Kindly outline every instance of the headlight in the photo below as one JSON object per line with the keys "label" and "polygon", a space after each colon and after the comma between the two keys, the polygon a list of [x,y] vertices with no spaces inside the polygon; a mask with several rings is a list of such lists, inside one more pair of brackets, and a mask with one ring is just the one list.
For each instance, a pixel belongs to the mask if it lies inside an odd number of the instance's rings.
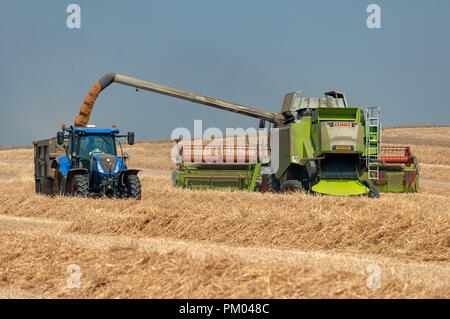
{"label": "headlight", "polygon": [[119,161],[117,161],[116,166],[113,172],[113,174],[114,174],[118,173],[119,169]]}
{"label": "headlight", "polygon": [[104,171],[99,161],[97,161],[97,169],[100,173],[104,173]]}

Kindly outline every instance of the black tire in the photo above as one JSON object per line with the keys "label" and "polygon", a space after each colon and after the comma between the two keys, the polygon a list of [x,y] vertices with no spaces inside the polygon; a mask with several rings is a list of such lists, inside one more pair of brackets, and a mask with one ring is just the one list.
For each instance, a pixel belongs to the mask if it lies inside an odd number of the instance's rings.
{"label": "black tire", "polygon": [[40,194],[41,192],[41,186],[40,179],[35,179],[35,190],[36,194]]}
{"label": "black tire", "polygon": [[126,190],[126,194],[128,198],[132,198],[137,200],[141,200],[141,186],[139,177],[136,175],[127,175],[124,177],[124,181]]}
{"label": "black tire", "polygon": [[369,192],[367,194],[368,197],[371,198],[379,198],[380,196],[379,192],[374,185],[371,184],[366,181],[362,182],[362,184],[369,188]]}
{"label": "black tire", "polygon": [[303,187],[301,182],[297,180],[288,180],[284,182],[283,182],[281,186],[280,191],[283,193],[288,193],[299,192],[303,190]]}
{"label": "black tire", "polygon": [[263,175],[263,189],[264,187],[264,183],[267,192],[271,192],[276,193],[280,191],[280,184],[274,174],[270,175]]}
{"label": "black tire", "polygon": [[70,187],[70,195],[74,196],[83,197],[87,197],[88,195],[88,179],[87,175],[83,175],[79,174],[72,177],[72,179]]}
{"label": "black tire", "polygon": [[257,182],[255,183],[254,192],[262,192],[263,188],[262,184],[259,182]]}

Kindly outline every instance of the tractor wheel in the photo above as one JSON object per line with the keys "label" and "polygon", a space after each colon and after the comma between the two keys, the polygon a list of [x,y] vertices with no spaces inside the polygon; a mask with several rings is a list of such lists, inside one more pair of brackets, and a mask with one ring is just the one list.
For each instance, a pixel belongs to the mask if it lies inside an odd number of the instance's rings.
{"label": "tractor wheel", "polygon": [[127,175],[124,177],[124,181],[126,189],[126,193],[128,198],[133,198],[137,200],[141,200],[141,186],[139,177],[136,175]]}
{"label": "tractor wheel", "polygon": [[379,192],[374,185],[371,184],[366,181],[364,181],[363,184],[364,185],[369,188],[369,192],[367,194],[369,198],[379,198],[380,196]]}
{"label": "tractor wheel", "polygon": [[71,193],[69,193],[73,196],[86,197],[88,196],[88,179],[87,175],[76,175],[72,177],[71,188]]}
{"label": "tractor wheel", "polygon": [[280,191],[283,193],[288,193],[299,192],[303,190],[302,184],[300,181],[296,180],[286,180],[281,186],[281,187]]}
{"label": "tractor wheel", "polygon": [[270,175],[263,175],[263,180],[262,189],[268,192],[271,192],[276,193],[280,191],[280,184],[274,174]]}

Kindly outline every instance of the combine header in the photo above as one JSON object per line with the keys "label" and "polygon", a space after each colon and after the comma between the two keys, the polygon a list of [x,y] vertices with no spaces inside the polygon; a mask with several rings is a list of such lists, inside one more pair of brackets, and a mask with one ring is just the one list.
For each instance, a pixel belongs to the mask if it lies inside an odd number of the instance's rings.
{"label": "combine header", "polygon": [[[416,157],[411,154],[410,146],[381,146],[380,165],[378,175],[376,179],[372,179],[371,182],[380,192],[417,192],[419,187],[419,165]],[[367,173],[363,173],[362,179],[367,179]]]}
{"label": "combine header", "polygon": [[218,189],[226,187],[231,188],[244,189],[249,191],[258,190],[262,190],[262,186],[260,176],[262,165],[268,165],[270,161],[268,148],[258,144],[254,145],[250,145],[245,141],[239,147],[233,137],[233,146],[226,145],[224,141],[219,141],[217,147],[214,142],[204,145],[202,141],[184,141],[178,145],[178,159],[177,157],[178,170],[174,171],[172,175],[174,185],[176,186],[201,189],[208,188]]}
{"label": "combine header", "polygon": [[[86,125],[98,94],[113,82],[252,117],[259,119],[259,131],[252,136],[247,135],[244,143],[234,143],[234,139],[221,140],[217,139],[205,146],[202,142],[181,141],[178,145],[177,169],[173,174],[173,182],[175,186],[191,188],[230,188],[279,192],[307,191],[315,193],[335,195],[367,195],[371,197],[379,197],[379,191],[396,192],[417,192],[419,184],[419,173],[416,159],[407,148],[381,147],[381,124],[379,119],[380,107],[369,107],[364,111],[357,107],[349,107],[344,93],[334,91],[326,92],[324,98],[313,98],[303,97],[300,91],[286,94],[280,112],[270,112],[134,78],[113,73],[108,73],[95,84],[87,96],[75,121],[75,127],[82,127]],[[402,151],[400,155],[390,154],[395,151]]]}

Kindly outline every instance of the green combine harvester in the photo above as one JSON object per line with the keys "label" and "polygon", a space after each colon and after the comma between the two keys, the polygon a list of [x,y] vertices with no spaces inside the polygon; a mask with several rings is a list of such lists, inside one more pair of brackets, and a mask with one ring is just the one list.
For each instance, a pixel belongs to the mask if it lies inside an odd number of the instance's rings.
{"label": "green combine harvester", "polygon": [[178,187],[198,189],[216,189],[227,188],[252,191],[273,192],[290,192],[305,191],[313,193],[335,195],[366,195],[370,197],[379,197],[379,192],[417,192],[419,185],[419,170],[417,159],[412,155],[409,147],[381,146],[381,125],[379,117],[380,107],[369,107],[364,110],[358,107],[349,107],[344,93],[334,91],[326,92],[324,98],[313,98],[303,97],[302,92],[287,93],[280,112],[270,112],[205,96],[134,78],[113,73],[108,73],[95,84],[86,98],[79,115],[75,121],[75,126],[86,125],[98,94],[113,82],[252,117],[259,119],[259,130],[242,138],[240,143],[235,143],[236,138],[216,139],[205,145],[205,141],[178,140],[177,170],[173,172],[173,184]]}

